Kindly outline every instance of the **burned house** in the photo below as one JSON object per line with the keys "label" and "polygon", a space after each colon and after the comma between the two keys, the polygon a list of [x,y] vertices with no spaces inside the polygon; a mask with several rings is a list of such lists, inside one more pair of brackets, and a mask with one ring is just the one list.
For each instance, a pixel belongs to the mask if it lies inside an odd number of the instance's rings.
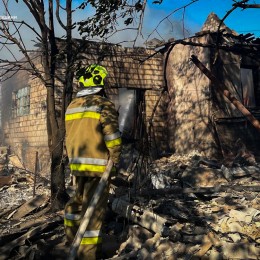
{"label": "burned house", "polygon": [[[124,137],[128,140],[145,143],[150,154],[155,158],[168,153],[186,154],[192,150],[198,151],[206,156],[217,158],[236,153],[239,149],[245,147],[258,157],[259,153],[260,134],[247,120],[218,90],[218,85],[213,83],[191,60],[191,56],[195,55],[199,61],[207,67],[218,79],[250,112],[256,118],[260,118],[260,91],[259,78],[260,74],[259,39],[255,39],[252,35],[239,35],[225,26],[213,12],[206,21],[201,31],[194,36],[186,39],[169,42],[160,47],[158,51],[141,48],[127,48],[110,44],[98,44],[90,41],[86,50],[82,55],[88,63],[98,63],[106,67],[110,73],[107,79],[107,93],[114,102],[119,112],[120,129]],[[16,75],[3,83],[1,108],[2,116],[2,145],[10,145],[12,151],[16,153],[27,168],[33,170],[35,153],[39,151],[39,161],[42,169],[48,164],[49,156],[47,141],[46,116],[46,90],[40,80],[31,76],[26,71],[19,71]]]}
{"label": "burned house", "polygon": [[[260,70],[260,58],[259,54],[260,40],[255,38],[252,34],[240,35],[228,28],[215,14],[211,13],[208,17],[201,31],[193,37],[172,43],[166,54],[166,72],[169,97],[170,101],[168,105],[168,123],[169,145],[176,153],[184,154],[196,150],[207,156],[218,158],[229,156],[236,157],[239,152],[244,153],[246,149],[259,157],[260,133],[245,117],[223,94],[223,87],[248,110],[247,114],[251,114],[256,120],[260,118],[260,86],[259,82]],[[193,54],[210,72],[217,80],[219,84],[209,79],[196,65],[191,58]]]}
{"label": "burned house", "polygon": [[[142,48],[125,48],[120,46],[108,44],[100,44],[93,42],[88,42],[86,50],[82,55],[83,62],[87,64],[98,63],[106,67],[109,73],[106,79],[106,91],[108,95],[114,102],[119,112],[119,120],[120,130],[125,138],[132,141],[140,139],[141,131],[145,131],[144,124],[153,113],[153,130],[157,139],[157,143],[160,143],[162,148],[166,145],[167,141],[162,122],[166,121],[166,115],[164,107],[158,108],[155,114],[153,111],[153,106],[163,85],[163,55],[159,54],[148,60],[143,64],[140,63],[145,60],[151,55],[156,52]],[[2,95],[2,127],[3,131],[2,138],[2,145],[6,145],[10,146],[12,152],[16,154],[24,164],[27,169],[33,171],[35,163],[36,152],[38,153],[40,169],[44,175],[48,174],[49,153],[46,120],[47,116],[46,95],[47,91],[45,87],[39,79],[25,71],[20,71],[14,76],[3,82]],[[56,103],[57,113],[59,113],[59,107],[61,103],[61,88],[57,87],[56,94]],[[40,66],[41,61],[37,62]]]}

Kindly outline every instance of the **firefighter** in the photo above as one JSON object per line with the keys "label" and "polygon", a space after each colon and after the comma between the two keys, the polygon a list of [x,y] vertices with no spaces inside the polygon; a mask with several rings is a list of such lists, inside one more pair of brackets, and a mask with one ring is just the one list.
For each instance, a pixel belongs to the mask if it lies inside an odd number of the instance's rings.
{"label": "firefighter", "polygon": [[[66,111],[65,117],[66,133],[66,145],[70,168],[72,174],[75,178],[76,189],[75,194],[65,206],[65,215],[64,219],[65,231],[68,241],[72,242],[76,234],[82,218],[96,189],[103,172],[104,172],[109,158],[111,158],[114,164],[112,172],[115,172],[115,167],[119,162],[121,147],[121,138],[118,126],[118,113],[115,109],[114,104],[106,98],[104,88],[104,80],[107,75],[107,70],[102,66],[94,64],[80,70],[76,74],[80,87],[80,91],[76,93],[76,98],[70,103]],[[102,244],[102,236],[101,232],[102,224],[107,205],[109,187],[107,186],[98,203],[90,220],[81,242],[78,252],[78,259],[97,259],[101,258]]]}

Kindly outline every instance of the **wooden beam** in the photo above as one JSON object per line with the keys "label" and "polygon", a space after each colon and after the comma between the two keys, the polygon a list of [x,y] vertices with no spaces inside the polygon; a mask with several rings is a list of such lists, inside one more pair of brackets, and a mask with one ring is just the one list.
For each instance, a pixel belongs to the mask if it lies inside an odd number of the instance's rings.
{"label": "wooden beam", "polygon": [[170,188],[162,189],[145,189],[136,194],[143,196],[152,196],[170,194],[168,195],[175,194],[187,194],[191,193],[208,194],[223,192],[242,191],[258,192],[260,191],[260,187],[259,185],[251,186],[246,186],[238,185],[234,186],[230,185],[223,185],[219,186],[205,187],[183,188],[178,186]]}
{"label": "wooden beam", "polygon": [[216,86],[217,87],[216,90],[227,98],[251,123],[260,133],[260,123],[251,113],[234,95],[227,90],[226,86],[219,81],[198,59],[195,55],[192,55],[190,60],[210,79]]}
{"label": "wooden beam", "polygon": [[33,198],[29,200],[20,207],[14,215],[13,218],[14,219],[18,220],[23,217],[30,213],[34,210],[38,208],[44,204],[46,201],[47,203],[48,197],[44,194],[42,195],[38,195]]}
{"label": "wooden beam", "polygon": [[128,202],[124,200],[120,199],[114,199],[112,205],[112,210],[116,213],[128,219],[129,219],[147,229],[160,234],[162,233],[168,221],[160,216],[154,213],[155,212],[150,212]]}
{"label": "wooden beam", "polygon": [[172,228],[170,227],[174,225],[168,220],[153,212],[148,210],[132,204],[119,198],[113,200],[112,205],[112,210],[116,213],[120,215],[149,230],[159,234],[163,236],[169,236],[170,239],[175,242],[175,241],[179,241],[181,235]]}
{"label": "wooden beam", "polygon": [[42,225],[29,230],[28,232],[2,247],[0,249],[1,254],[0,255],[0,260],[9,259],[9,256],[12,250],[16,247],[24,244],[25,242],[25,240],[32,238],[38,235],[48,228],[54,227],[55,226],[63,221],[64,220],[59,217],[57,217]]}

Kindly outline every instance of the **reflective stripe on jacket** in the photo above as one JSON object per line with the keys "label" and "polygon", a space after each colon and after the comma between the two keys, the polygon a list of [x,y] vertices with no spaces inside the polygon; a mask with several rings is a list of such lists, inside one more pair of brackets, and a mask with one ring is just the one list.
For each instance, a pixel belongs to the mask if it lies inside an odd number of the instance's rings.
{"label": "reflective stripe on jacket", "polygon": [[92,230],[90,231],[85,231],[85,232],[81,241],[81,245],[91,245],[98,244],[102,243],[102,239],[101,232],[100,230]]}
{"label": "reflective stripe on jacket", "polygon": [[89,96],[79,97],[73,100],[68,107],[65,115],[66,135],[66,146],[70,164],[70,169],[74,175],[83,176],[95,176],[100,177],[105,170],[109,155],[111,157],[114,163],[118,163],[121,149],[121,137],[118,128],[118,114],[115,109],[114,104],[107,99],[98,95],[87,95]]}
{"label": "reflective stripe on jacket", "polygon": [[77,227],[80,225],[81,218],[81,215],[78,214],[66,213],[64,217],[64,225],[70,227],[78,226]]}

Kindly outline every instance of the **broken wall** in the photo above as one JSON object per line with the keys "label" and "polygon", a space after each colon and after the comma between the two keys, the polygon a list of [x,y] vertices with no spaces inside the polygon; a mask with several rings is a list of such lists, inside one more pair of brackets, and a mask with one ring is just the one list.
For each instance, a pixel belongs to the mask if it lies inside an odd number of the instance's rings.
{"label": "broken wall", "polygon": [[[206,156],[215,157],[219,157],[219,151],[217,142],[215,139],[214,129],[211,123],[210,117],[211,113],[211,96],[210,81],[190,60],[191,55],[195,55],[206,67],[210,69],[210,52],[208,48],[188,45],[176,44],[170,52],[168,57],[167,70],[166,68],[167,81],[170,98],[168,109],[169,144],[172,150],[178,154],[185,154],[195,150]],[[204,43],[208,41],[208,36],[204,36],[191,39],[195,43]]]}
{"label": "broken wall", "polygon": [[151,149],[150,154],[153,158],[157,158],[161,156],[169,153],[168,133],[167,114],[167,108],[169,100],[168,93],[160,90],[147,90],[146,93],[146,112],[145,110],[147,125],[146,124],[148,136],[151,138],[147,141],[150,141],[150,145]]}
{"label": "broken wall", "polygon": [[[168,117],[170,148],[177,153],[184,154],[190,152],[190,150],[197,150],[206,156],[219,158],[228,155],[236,156],[238,152],[246,148],[250,150],[254,155],[259,156],[260,135],[257,131],[235,106],[218,90],[218,86],[213,84],[189,59],[193,54],[201,61],[226,88],[232,95],[248,108],[251,113],[259,120],[260,118],[260,85],[259,81],[260,73],[260,64],[259,60],[255,55],[251,55],[246,47],[236,48],[236,52],[228,50],[178,44],[173,47],[170,53],[167,66],[167,82],[171,100],[168,109]],[[248,106],[248,97],[242,95],[242,79],[241,68],[252,68],[254,88],[254,94],[249,97],[256,99]],[[200,44],[213,44],[217,41],[209,33],[203,36],[199,36],[190,39],[191,43]],[[230,38],[226,41],[230,42]]]}
{"label": "broken wall", "polygon": [[[39,164],[40,170],[46,170],[49,160],[49,156],[47,139],[46,120],[46,104],[45,100],[46,96],[46,89],[38,79],[33,78],[25,71],[20,71],[11,78],[4,82],[2,90],[2,113],[3,139],[4,145],[10,145],[11,151],[17,155],[28,170],[34,171],[35,158],[36,150],[39,154]],[[12,97],[13,93],[25,87],[30,87],[30,113],[25,115],[20,115],[14,116],[13,110],[14,108],[14,101]]]}
{"label": "broken wall", "polygon": [[[225,85],[226,89],[230,91],[234,96],[238,100],[242,101],[241,93],[240,88],[241,88],[240,69],[240,56],[233,53],[221,50],[218,50],[218,53],[214,55],[214,51],[212,49],[212,56],[219,58],[212,67],[212,71],[219,81]],[[214,104],[215,110],[214,114],[216,118],[221,118],[225,117],[228,118],[237,117],[241,117],[242,113],[230,102],[221,94],[217,92],[217,86],[213,86],[212,92],[213,94]]]}
{"label": "broken wall", "polygon": [[[260,61],[255,56],[245,55],[241,50],[241,53],[228,52],[223,50],[219,50],[218,55],[218,60],[212,69],[217,77],[234,96],[243,104],[244,104],[255,117],[260,121],[260,85],[259,81],[260,75]],[[242,142],[255,156],[260,156],[259,145],[260,147],[260,134],[233,104],[228,101],[221,95],[213,91],[214,107],[214,120],[216,123],[216,127],[222,150],[224,155],[232,153],[236,156],[241,147]],[[241,77],[241,68],[253,68],[254,83],[254,88],[255,106],[247,106],[246,99],[242,94]]]}

